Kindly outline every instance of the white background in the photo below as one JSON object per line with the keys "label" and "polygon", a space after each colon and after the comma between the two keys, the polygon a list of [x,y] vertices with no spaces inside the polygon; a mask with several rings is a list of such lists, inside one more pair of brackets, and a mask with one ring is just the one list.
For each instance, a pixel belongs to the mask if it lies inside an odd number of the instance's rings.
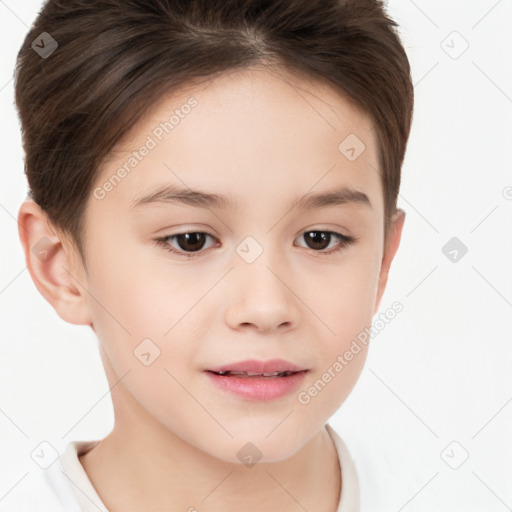
{"label": "white background", "polygon": [[[373,481],[388,493],[380,499],[378,510],[397,511],[434,510],[499,512],[512,509],[512,288],[511,284],[512,154],[512,0],[453,1],[389,0],[388,11],[397,22],[411,65],[416,94],[413,125],[404,167],[399,204],[407,213],[401,246],[393,264],[381,312],[398,299],[405,309],[374,338],[364,371],[351,395],[330,421],[352,451],[363,480]],[[0,74],[2,125],[2,158],[0,188],[1,264],[0,268],[1,356],[0,416],[1,448],[0,497],[23,488],[22,478],[35,467],[29,453],[44,439],[61,452],[70,440],[98,439],[107,435],[113,425],[113,409],[92,329],[65,323],[38,292],[27,270],[17,232],[17,212],[27,193],[19,126],[13,103],[13,71],[16,54],[42,2],[2,0],[0,4],[2,63]],[[443,255],[442,246],[455,235],[469,248],[456,264]],[[470,456],[458,469],[450,468],[464,455],[464,449]],[[464,39],[470,47],[457,58],[453,58],[464,48]]]}

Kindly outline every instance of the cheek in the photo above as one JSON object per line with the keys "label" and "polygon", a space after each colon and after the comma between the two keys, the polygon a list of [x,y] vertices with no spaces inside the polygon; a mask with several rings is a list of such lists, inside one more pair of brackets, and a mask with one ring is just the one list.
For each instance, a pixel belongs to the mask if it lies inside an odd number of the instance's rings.
{"label": "cheek", "polygon": [[304,292],[309,300],[313,310],[318,311],[318,315],[325,323],[325,339],[332,337],[333,345],[337,346],[357,335],[359,331],[368,326],[371,322],[378,281],[379,267],[379,251],[369,244],[354,249],[352,253],[339,260],[339,264],[330,264],[315,274],[315,278],[304,284]]}
{"label": "cheek", "polygon": [[[147,254],[152,252],[147,247],[143,250],[135,248],[123,257],[111,247],[111,251],[105,250],[101,256],[97,254],[89,285],[91,294],[95,298],[90,301],[96,333],[118,376],[122,376],[129,369],[145,372],[138,384],[143,388],[161,389],[161,377],[169,385],[170,378],[165,369],[173,372],[175,367],[180,373],[192,366],[194,322],[198,299],[206,292],[204,283],[194,281],[194,276],[175,266],[173,272],[163,257],[148,259]],[[132,374],[129,379],[139,378]],[[144,362],[151,362],[146,367]]]}
{"label": "cheek", "polygon": [[89,289],[95,300],[91,301],[91,306],[96,312],[101,322],[119,324],[127,330],[120,329],[126,336],[126,331],[138,336],[162,336],[174,322],[174,312],[178,313],[187,294],[187,288],[180,278],[179,271],[172,276],[164,274],[165,268],[160,259],[154,257],[158,249],[143,245],[141,250],[137,243],[128,248],[125,241],[116,245],[110,237],[104,236],[101,253],[96,251],[92,259]]}
{"label": "cheek", "polygon": [[[198,297],[189,289],[190,300],[186,300],[182,291],[183,283],[170,279],[159,279],[153,267],[139,266],[127,258],[117,265],[105,257],[104,264],[96,268],[90,283],[90,289],[96,300],[90,301],[96,334],[115,374],[112,379],[115,384],[120,378],[128,393],[123,393],[121,401],[129,401],[125,405],[143,414],[144,410],[175,430],[179,426],[166,423],[176,416],[175,411],[190,408],[190,397],[179,384],[186,381],[187,373],[193,366],[193,342],[184,334],[191,331],[187,312],[194,303],[191,296]],[[139,269],[134,273],[133,268]]]}
{"label": "cheek", "polygon": [[361,373],[367,354],[369,339],[369,330],[372,320],[379,270],[379,249],[369,245],[354,251],[354,257],[347,258],[334,273],[332,268],[316,283],[315,292],[309,297],[323,323],[317,332],[322,334],[318,340],[318,352],[321,356],[322,363],[317,372],[321,379],[320,386],[328,382],[322,400],[333,405],[333,411],[348,395]]}

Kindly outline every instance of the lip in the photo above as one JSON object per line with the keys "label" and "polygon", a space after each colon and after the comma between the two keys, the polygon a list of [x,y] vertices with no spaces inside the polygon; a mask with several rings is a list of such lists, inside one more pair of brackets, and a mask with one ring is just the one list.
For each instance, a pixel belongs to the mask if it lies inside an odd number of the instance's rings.
{"label": "lip", "polygon": [[288,376],[278,377],[244,377],[221,375],[207,369],[204,373],[209,377],[210,381],[223,391],[239,397],[246,400],[258,402],[265,402],[280,398],[290,394],[300,386],[309,370],[297,371]]}
{"label": "lip", "polygon": [[260,373],[281,372],[289,371],[296,372],[300,372],[308,370],[307,368],[303,367],[282,359],[260,360],[256,360],[246,360],[227,364],[207,369],[208,372],[231,371],[240,371]]}

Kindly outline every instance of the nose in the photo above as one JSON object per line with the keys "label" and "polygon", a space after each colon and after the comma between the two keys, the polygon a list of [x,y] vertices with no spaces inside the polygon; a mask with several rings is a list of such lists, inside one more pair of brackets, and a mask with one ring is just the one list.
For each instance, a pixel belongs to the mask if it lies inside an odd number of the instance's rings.
{"label": "nose", "polygon": [[262,332],[278,331],[283,332],[297,328],[300,312],[298,308],[299,300],[293,289],[292,276],[281,258],[281,262],[267,256],[270,251],[265,251],[257,260],[250,264],[240,260],[236,262],[230,281],[232,289],[229,294],[229,302],[225,310],[225,321],[233,330],[252,330]]}

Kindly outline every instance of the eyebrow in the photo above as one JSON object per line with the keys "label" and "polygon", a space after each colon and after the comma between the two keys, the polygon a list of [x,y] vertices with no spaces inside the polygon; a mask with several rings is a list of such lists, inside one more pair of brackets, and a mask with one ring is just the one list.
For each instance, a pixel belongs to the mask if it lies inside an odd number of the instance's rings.
{"label": "eyebrow", "polygon": [[[189,188],[184,188],[175,184],[169,184],[158,188],[141,197],[135,199],[131,204],[129,210],[139,208],[144,205],[157,204],[174,204],[179,203],[201,208],[234,209],[236,206],[236,202],[226,196],[219,194],[206,192]],[[372,208],[369,198],[365,193],[346,186],[343,186],[333,190],[321,193],[308,193],[303,196],[295,198],[290,205],[290,209],[296,208],[306,210],[331,206],[343,205],[352,203],[366,206]]]}

